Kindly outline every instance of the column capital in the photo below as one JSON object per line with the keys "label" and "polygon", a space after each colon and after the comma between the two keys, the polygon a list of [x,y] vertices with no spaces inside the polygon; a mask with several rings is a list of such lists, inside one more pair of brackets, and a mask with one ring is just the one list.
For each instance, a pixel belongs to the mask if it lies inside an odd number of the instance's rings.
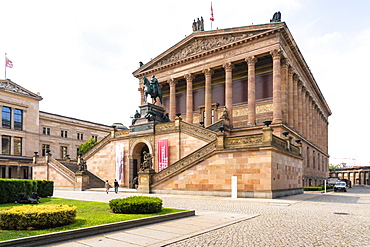
{"label": "column capital", "polygon": [[207,68],[203,70],[202,73],[206,76],[211,76],[213,73],[214,72],[213,69],[209,68]]}
{"label": "column capital", "polygon": [[295,71],[293,67],[289,66],[288,70],[288,74],[291,76],[295,74]]}
{"label": "column capital", "polygon": [[287,59],[285,58],[284,57],[281,61],[281,64],[282,68],[287,69],[291,68],[290,67],[290,64],[289,64]]}
{"label": "column capital", "polygon": [[170,86],[171,87],[175,86],[178,82],[178,80],[174,79],[170,79],[168,80],[167,81],[167,82]]}
{"label": "column capital", "polygon": [[298,83],[299,79],[299,76],[296,74],[294,74],[293,77],[293,82]]}
{"label": "column capital", "polygon": [[189,80],[190,81],[191,81],[195,78],[194,74],[188,73],[190,74],[185,74],[184,77],[188,83]]}
{"label": "column capital", "polygon": [[254,64],[258,62],[258,58],[254,56],[249,56],[251,57],[248,57],[244,60],[247,62],[248,66],[254,65],[256,65]]}
{"label": "column capital", "polygon": [[279,49],[275,49],[271,51],[270,50],[271,57],[272,55],[273,60],[278,59],[282,58],[281,57],[281,50]]}
{"label": "column capital", "polygon": [[234,67],[234,66],[235,65],[230,62],[228,63],[223,64],[223,68],[224,68],[226,72],[231,72]]}

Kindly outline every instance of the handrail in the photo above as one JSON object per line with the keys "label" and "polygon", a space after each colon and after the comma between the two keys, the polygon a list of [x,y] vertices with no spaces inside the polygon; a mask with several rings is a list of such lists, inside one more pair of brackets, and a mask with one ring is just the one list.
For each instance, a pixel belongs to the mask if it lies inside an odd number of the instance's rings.
{"label": "handrail", "polygon": [[205,128],[196,126],[182,121],[180,125],[180,129],[189,133],[197,136],[201,138],[205,139],[209,141],[212,141],[218,138],[216,132],[209,130]]}
{"label": "handrail", "polygon": [[49,157],[49,162],[48,164],[52,166],[52,167],[58,171],[65,177],[73,183],[75,184],[76,182],[76,176],[74,172],[73,172],[62,164],[53,158],[51,157]]}
{"label": "handrail", "polygon": [[157,173],[152,176],[152,186],[178,174],[183,171],[198,163],[206,158],[216,149],[217,144],[217,140],[215,140],[198,149],[169,166],[161,171]]}
{"label": "handrail", "polygon": [[104,137],[101,141],[86,153],[81,157],[85,160],[86,160],[93,156],[94,154],[109,142],[112,138],[111,134],[108,134],[108,135]]}

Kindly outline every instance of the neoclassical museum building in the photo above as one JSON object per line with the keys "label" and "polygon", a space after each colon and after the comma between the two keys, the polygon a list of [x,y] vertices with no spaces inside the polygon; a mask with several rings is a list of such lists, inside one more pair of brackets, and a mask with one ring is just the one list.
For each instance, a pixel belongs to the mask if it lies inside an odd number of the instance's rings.
{"label": "neoclassical museum building", "polygon": [[[285,22],[276,21],[265,24],[205,31],[195,31],[185,38],[132,73],[138,82],[138,97],[140,104],[129,129],[123,130],[116,129],[83,157],[87,171],[104,180],[119,180],[121,186],[131,187],[133,178],[139,176],[139,191],[154,193],[167,193],[205,195],[230,196],[232,189],[236,188],[238,197],[272,198],[301,193],[303,186],[321,185],[328,176],[328,117],[332,114],[317,83]],[[146,93],[151,85],[146,85],[145,81],[155,82],[155,77],[161,87],[163,105],[157,97],[155,103]],[[82,177],[77,183],[82,189],[90,187],[86,179]],[[60,182],[59,187],[72,187],[76,184]],[[150,160],[150,169],[146,169],[142,164]]]}

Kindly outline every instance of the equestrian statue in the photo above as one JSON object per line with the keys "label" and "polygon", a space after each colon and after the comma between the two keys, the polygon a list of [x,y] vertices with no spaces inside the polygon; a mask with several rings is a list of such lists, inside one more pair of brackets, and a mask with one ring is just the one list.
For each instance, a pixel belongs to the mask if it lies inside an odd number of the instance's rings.
{"label": "equestrian statue", "polygon": [[143,78],[143,82],[145,86],[144,94],[145,100],[146,103],[147,101],[147,96],[150,95],[153,100],[154,98],[154,105],[157,101],[157,97],[159,97],[161,105],[162,107],[162,99],[163,93],[161,89],[158,81],[153,74],[151,81],[149,81],[144,75]]}

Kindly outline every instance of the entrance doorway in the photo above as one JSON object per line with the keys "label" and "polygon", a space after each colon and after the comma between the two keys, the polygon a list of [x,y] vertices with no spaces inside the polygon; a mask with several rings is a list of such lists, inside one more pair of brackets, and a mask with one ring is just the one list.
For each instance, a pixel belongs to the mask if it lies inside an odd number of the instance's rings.
{"label": "entrance doorway", "polygon": [[133,188],[133,179],[138,176],[138,172],[140,171],[140,166],[144,159],[143,154],[144,151],[149,152],[149,148],[146,144],[141,142],[141,143],[136,144],[136,145],[133,150],[132,157],[132,159],[130,159],[129,181],[129,184],[130,188]]}

